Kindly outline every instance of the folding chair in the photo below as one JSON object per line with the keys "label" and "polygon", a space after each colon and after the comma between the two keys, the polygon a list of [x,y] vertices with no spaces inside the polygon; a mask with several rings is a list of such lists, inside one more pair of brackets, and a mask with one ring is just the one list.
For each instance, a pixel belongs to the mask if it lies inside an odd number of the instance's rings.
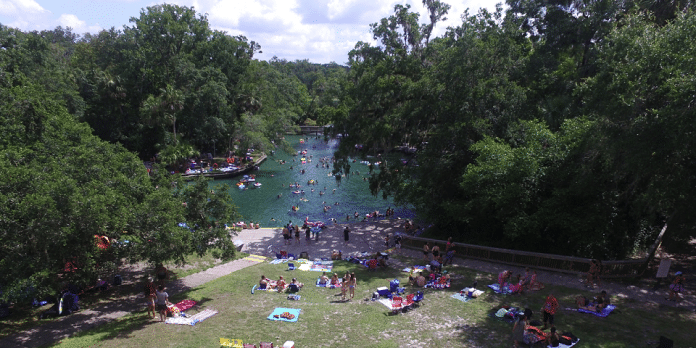
{"label": "folding chair", "polygon": [[421,291],[417,291],[415,294],[414,298],[413,296],[413,301],[416,306],[420,306],[420,304],[424,298],[424,293]]}
{"label": "folding chair", "polygon": [[408,309],[412,309],[415,303],[414,300],[413,301],[415,295],[414,294],[410,294],[408,295],[407,296],[404,305],[404,310]]}
{"label": "folding chair", "polygon": [[293,293],[295,293],[299,291],[299,287],[295,284],[289,284],[288,287],[288,292]]}
{"label": "folding chair", "polygon": [[294,270],[296,269],[295,265],[292,263],[288,263],[288,269],[289,271]]}
{"label": "folding chair", "polygon": [[260,342],[259,344],[259,348],[274,348],[273,343],[269,342]]}

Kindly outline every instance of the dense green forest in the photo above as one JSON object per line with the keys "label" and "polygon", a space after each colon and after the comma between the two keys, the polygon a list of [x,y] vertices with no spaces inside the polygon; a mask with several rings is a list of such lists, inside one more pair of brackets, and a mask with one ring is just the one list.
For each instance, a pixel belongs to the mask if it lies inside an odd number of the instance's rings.
{"label": "dense green forest", "polygon": [[356,153],[354,144],[363,144],[362,152],[375,155],[399,145],[417,150],[407,166],[388,162],[371,182],[372,192],[395,196],[398,201],[412,203],[424,219],[435,224],[437,236],[452,236],[461,241],[518,249],[599,258],[622,258],[644,249],[667,221],[671,238],[680,238],[693,230],[696,181],[695,135],[696,47],[696,20],[689,1],[634,1],[588,0],[574,1],[508,0],[505,12],[500,6],[493,13],[483,10],[474,15],[463,14],[461,25],[448,28],[444,36],[432,37],[433,28],[447,15],[449,6],[440,1],[423,0],[429,14],[424,25],[409,7],[397,5],[393,15],[371,26],[376,44],[359,42],[349,54],[350,80],[345,97],[348,112],[334,114],[335,131],[346,135],[340,153],[343,171],[349,167],[348,157]]}
{"label": "dense green forest", "polygon": [[[576,1],[507,0],[507,8],[462,15],[460,25],[448,28],[443,36],[432,35],[437,25],[449,15],[449,6],[441,1],[422,0],[429,16],[423,22],[409,6],[396,5],[392,15],[371,26],[376,44],[358,42],[348,56],[348,66],[273,59],[267,62],[253,59],[262,48],[258,42],[211,29],[207,18],[190,8],[164,4],[146,8],[125,27],[80,36],[66,28],[27,33],[0,24],[0,192],[0,283],[3,299],[21,299],[28,284],[45,292],[57,289],[62,281],[87,282],[115,267],[116,260],[164,262],[214,247],[228,258],[234,251],[220,221],[233,221],[237,211],[224,192],[210,192],[205,181],[179,187],[160,167],[149,175],[141,163],[157,154],[164,164],[177,162],[202,152],[245,152],[248,147],[264,151],[287,146],[282,137],[302,125],[333,125],[332,135],[343,135],[335,170],[349,172],[352,158],[385,153],[399,147],[409,149],[402,161],[384,163],[370,182],[372,192],[414,205],[422,219],[433,224],[433,235],[454,236],[458,241],[587,257],[622,258],[643,250],[666,222],[672,238],[683,238],[693,230],[696,182],[694,95],[696,88],[696,20],[689,1],[592,0]],[[120,248],[98,249],[94,235],[111,237]],[[183,221],[197,233],[177,225]]]}

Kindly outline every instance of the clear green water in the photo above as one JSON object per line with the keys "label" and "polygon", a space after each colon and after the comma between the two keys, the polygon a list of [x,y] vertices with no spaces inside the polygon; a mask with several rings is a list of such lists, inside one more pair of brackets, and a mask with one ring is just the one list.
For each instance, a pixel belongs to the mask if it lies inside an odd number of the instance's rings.
{"label": "clear green water", "polygon": [[[241,177],[224,180],[216,180],[210,185],[217,186],[226,183],[231,186],[230,194],[242,217],[242,221],[252,221],[264,227],[277,227],[287,224],[289,220],[298,225],[307,217],[312,221],[322,221],[329,224],[331,218],[344,223],[348,214],[351,222],[360,221],[367,214],[376,210],[383,214],[389,206],[396,211],[394,217],[413,218],[413,211],[407,207],[395,206],[392,200],[373,196],[369,190],[369,182],[362,180],[369,176],[368,166],[359,162],[352,164],[351,169],[355,174],[345,177],[338,181],[331,175],[332,165],[327,168],[322,168],[320,158],[326,158],[330,160],[338,144],[338,140],[324,141],[322,136],[318,139],[311,135],[305,144],[300,143],[301,136],[286,136],[296,151],[307,150],[306,159],[312,161],[305,164],[300,163],[301,155],[296,156],[279,151],[274,155],[269,155],[258,171],[250,173],[255,175],[257,181],[263,185],[259,188],[251,188],[241,190],[235,185]],[[300,190],[304,190],[305,194],[292,194],[296,189],[288,186],[296,182],[301,185]],[[308,180],[318,181],[318,185],[308,185]],[[293,212],[291,208],[298,205],[300,210]],[[355,220],[354,212],[359,212],[360,218]],[[331,207],[325,213],[324,205]],[[301,169],[305,169],[305,174],[301,174]],[[320,191],[326,192],[320,196]],[[283,159],[286,163],[280,164]]]}

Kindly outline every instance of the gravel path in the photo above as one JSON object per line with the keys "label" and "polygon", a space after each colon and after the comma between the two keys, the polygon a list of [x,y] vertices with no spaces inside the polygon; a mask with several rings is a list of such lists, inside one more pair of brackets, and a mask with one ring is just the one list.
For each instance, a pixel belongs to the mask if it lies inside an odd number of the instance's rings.
{"label": "gravel path", "polygon": [[[351,230],[349,243],[343,242],[343,230],[346,224],[338,224],[323,230],[317,240],[306,241],[303,234],[299,244],[293,239],[291,245],[285,245],[280,229],[243,230],[234,238],[237,243],[241,243],[243,252],[275,258],[275,253],[281,250],[285,250],[296,255],[306,250],[310,258],[330,257],[332,250],[341,250],[344,256],[360,252],[377,252],[385,249],[384,237],[399,231],[398,221],[383,220],[374,222],[348,224]],[[132,296],[96,307],[90,308],[0,340],[0,347],[6,348],[25,347],[33,347],[50,344],[70,336],[80,331],[88,330],[131,313],[143,310],[143,296]],[[542,283],[555,284],[578,289],[585,294],[606,290],[612,296],[635,299],[640,305],[665,306],[675,306],[674,302],[664,300],[668,292],[666,284],[656,290],[640,288],[603,280],[601,289],[587,289],[577,275],[538,271],[538,278]],[[175,293],[188,290],[258,262],[240,259],[211,268],[205,271],[190,275],[168,285],[166,290]],[[506,266],[489,262],[456,258],[454,264],[483,272],[495,274],[504,269],[510,269],[515,274],[524,272],[524,268]],[[692,310],[696,309],[696,302],[692,290],[688,290],[679,306]],[[422,259],[422,251],[404,248],[401,254],[416,259]],[[402,268],[406,266],[392,258],[389,262],[392,266]],[[480,283],[479,287],[486,286]]]}

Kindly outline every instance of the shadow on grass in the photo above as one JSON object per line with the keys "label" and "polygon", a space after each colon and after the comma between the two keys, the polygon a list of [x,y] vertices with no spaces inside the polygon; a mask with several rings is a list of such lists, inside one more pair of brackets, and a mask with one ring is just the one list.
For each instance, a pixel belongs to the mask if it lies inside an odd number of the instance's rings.
{"label": "shadow on grass", "polygon": [[[102,342],[118,339],[127,339],[133,337],[134,333],[154,324],[162,325],[161,321],[152,319],[147,315],[143,313],[144,309],[132,310],[132,313],[123,317],[95,327],[88,330],[82,330],[74,335],[70,335],[71,339],[89,338],[93,340],[93,337],[98,337],[95,341]],[[208,298],[203,298],[197,302],[196,305],[185,312],[192,315],[191,311],[198,312],[212,299]],[[176,303],[184,299],[188,298],[189,291],[174,295],[170,300],[172,303]],[[60,345],[59,336],[53,340],[55,342],[45,346],[48,347],[54,347]],[[133,304],[123,304],[121,310],[132,309]]]}

